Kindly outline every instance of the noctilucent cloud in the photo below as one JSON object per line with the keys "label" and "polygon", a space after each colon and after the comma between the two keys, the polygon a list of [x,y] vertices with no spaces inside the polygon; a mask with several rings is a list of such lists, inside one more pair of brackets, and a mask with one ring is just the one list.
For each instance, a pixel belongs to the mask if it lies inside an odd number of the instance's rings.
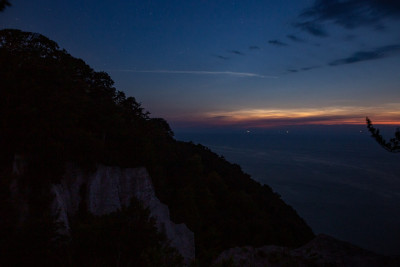
{"label": "noctilucent cloud", "polygon": [[269,1],[259,0],[238,1],[135,0],[125,1],[95,0],[79,1],[23,0],[11,1],[12,6],[0,13],[0,28],[13,28],[40,33],[54,40],[71,54],[84,60],[96,70],[108,72],[116,83],[116,88],[136,98],[155,117],[163,117],[169,121],[173,128],[198,127],[267,127],[279,125],[330,124],[364,124],[367,115],[377,124],[400,124],[400,4],[399,0],[387,1],[365,0],[307,0],[297,1],[281,0]]}

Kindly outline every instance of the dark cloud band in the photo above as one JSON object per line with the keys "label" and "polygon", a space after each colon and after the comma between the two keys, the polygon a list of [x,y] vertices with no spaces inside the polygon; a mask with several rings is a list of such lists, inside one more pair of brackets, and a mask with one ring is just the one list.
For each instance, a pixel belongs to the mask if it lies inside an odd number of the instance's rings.
{"label": "dark cloud band", "polygon": [[330,66],[336,66],[340,65],[356,63],[364,61],[374,60],[386,57],[400,51],[400,44],[395,44],[397,45],[391,45],[380,47],[374,50],[370,51],[358,51],[354,53],[350,56],[348,57],[335,60],[329,63]]}
{"label": "dark cloud band", "polygon": [[346,28],[350,29],[362,26],[371,26],[377,29],[384,29],[383,24],[383,20],[386,18],[393,18],[400,19],[400,1],[396,0],[346,0],[342,1],[336,0],[316,0],[312,6],[301,13],[299,17],[299,21],[293,25],[315,36],[323,37],[327,35],[323,28],[322,23],[329,21]]}

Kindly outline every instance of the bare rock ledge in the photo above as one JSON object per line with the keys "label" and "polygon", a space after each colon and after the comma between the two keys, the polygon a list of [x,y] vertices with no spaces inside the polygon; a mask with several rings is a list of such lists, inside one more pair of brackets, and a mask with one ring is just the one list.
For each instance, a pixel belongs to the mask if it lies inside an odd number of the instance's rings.
{"label": "bare rock ledge", "polygon": [[[61,232],[68,233],[70,228],[68,218],[76,214],[80,204],[83,200],[87,205],[88,211],[95,215],[103,215],[119,210],[124,206],[129,206],[131,197],[135,197],[143,203],[144,207],[149,208],[151,216],[155,218],[157,227],[160,231],[164,232],[170,241],[170,245],[176,248],[183,257],[187,264],[195,258],[195,252],[194,233],[184,224],[176,224],[171,221],[168,207],[164,204],[156,197],[153,185],[150,176],[145,168],[122,168],[99,165],[94,173],[88,175],[73,167],[67,168],[66,174],[60,183],[52,186],[52,191],[55,196],[52,208],[54,214],[57,214],[57,221],[64,224],[65,228],[60,230]],[[85,199],[81,199],[83,195]]]}

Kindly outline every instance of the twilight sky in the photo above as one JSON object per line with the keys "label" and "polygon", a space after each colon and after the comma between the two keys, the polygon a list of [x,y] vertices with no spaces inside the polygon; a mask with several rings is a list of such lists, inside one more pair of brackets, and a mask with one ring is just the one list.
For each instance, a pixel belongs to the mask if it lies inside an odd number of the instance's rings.
{"label": "twilight sky", "polygon": [[43,34],[56,42],[74,56],[83,59],[96,70],[109,72],[117,88],[136,98],[153,116],[166,118],[173,129],[198,126],[230,126],[246,128],[280,125],[319,124],[365,124],[365,116],[370,116],[374,123],[400,124],[400,2],[396,0],[263,0],[230,1],[146,0],[113,1],[109,0],[64,1],[44,0],[11,0],[12,6],[0,14],[0,28],[14,28]]}

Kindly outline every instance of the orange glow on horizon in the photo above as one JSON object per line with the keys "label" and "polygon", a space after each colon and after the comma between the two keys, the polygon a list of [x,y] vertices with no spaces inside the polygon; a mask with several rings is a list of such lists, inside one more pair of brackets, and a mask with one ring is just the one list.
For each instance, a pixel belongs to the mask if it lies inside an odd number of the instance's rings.
{"label": "orange glow on horizon", "polygon": [[231,111],[217,111],[204,114],[200,114],[192,120],[182,119],[184,120],[174,120],[196,125],[221,126],[236,126],[260,128],[264,128],[280,126],[299,125],[362,125],[366,123],[365,119],[367,116],[372,120],[373,124],[380,125],[400,125],[400,107],[396,104],[391,104],[381,107],[336,107],[314,108],[270,109],[247,109]]}

